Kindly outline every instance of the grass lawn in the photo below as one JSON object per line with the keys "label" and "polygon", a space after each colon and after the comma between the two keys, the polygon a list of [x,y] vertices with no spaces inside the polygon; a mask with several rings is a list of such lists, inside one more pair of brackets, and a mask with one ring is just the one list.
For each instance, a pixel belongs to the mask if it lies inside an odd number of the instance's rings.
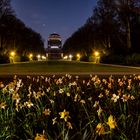
{"label": "grass lawn", "polygon": [[39,74],[56,73],[140,73],[140,69],[133,68],[129,67],[107,65],[88,63],[84,62],[68,61],[41,61],[39,62],[20,63],[12,64],[0,65],[0,75],[4,75],[9,74],[7,75],[18,74],[24,75],[27,74]]}

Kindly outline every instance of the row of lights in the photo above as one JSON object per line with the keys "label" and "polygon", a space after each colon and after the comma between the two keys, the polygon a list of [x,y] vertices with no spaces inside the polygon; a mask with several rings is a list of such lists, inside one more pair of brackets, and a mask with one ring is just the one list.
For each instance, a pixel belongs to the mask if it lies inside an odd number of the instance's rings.
{"label": "row of lights", "polygon": [[[11,51],[13,52],[10,52],[10,57],[12,61],[13,62],[14,62],[15,56],[16,55],[15,51]],[[46,57],[42,55],[42,56],[39,54],[36,56],[38,60],[46,60]],[[33,54],[29,54],[29,56],[28,56],[30,61],[33,60]]]}
{"label": "row of lights", "polygon": [[[68,60],[72,60],[73,56],[74,55],[70,54],[63,57],[64,60],[70,59]],[[77,56],[77,60],[80,60],[81,56],[80,54],[75,55]]]}
{"label": "row of lights", "polygon": [[[70,54],[65,56],[62,58],[65,60],[72,60],[73,56],[74,55]],[[100,53],[97,51],[94,52],[95,60],[96,61],[100,61],[98,60],[100,57]],[[46,57],[44,56],[42,56],[39,54],[36,56],[38,60],[46,60]],[[16,54],[13,50],[10,54],[12,60],[14,63],[14,58]],[[29,59],[30,61],[33,60],[33,54],[29,54]],[[79,53],[76,55],[78,61],[79,59],[80,61],[81,55]]]}
{"label": "row of lights", "polygon": [[[72,60],[73,56],[74,55],[69,54],[71,55],[67,55],[62,58],[66,60],[68,59]],[[100,57],[100,53],[97,51],[95,51],[94,54],[95,58],[99,58]],[[81,56],[79,53],[76,55],[77,60],[80,60]]]}

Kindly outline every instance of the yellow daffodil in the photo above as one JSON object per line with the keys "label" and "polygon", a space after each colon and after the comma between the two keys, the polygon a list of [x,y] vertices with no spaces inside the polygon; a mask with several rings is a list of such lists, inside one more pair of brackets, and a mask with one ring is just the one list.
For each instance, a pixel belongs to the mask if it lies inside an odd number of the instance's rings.
{"label": "yellow daffodil", "polygon": [[12,93],[12,99],[16,101],[17,102],[21,101],[20,100],[20,97],[18,93],[14,93],[13,95]]}
{"label": "yellow daffodil", "polygon": [[64,109],[64,111],[59,113],[60,117],[60,119],[64,119],[66,123],[69,117],[70,119],[69,112]]}
{"label": "yellow daffodil", "polygon": [[3,82],[0,82],[0,88],[3,88],[4,86]]}
{"label": "yellow daffodil", "polygon": [[57,123],[57,119],[56,121],[57,117],[56,117],[52,119],[52,124],[55,125],[53,124]]}
{"label": "yellow daffodil", "polygon": [[67,122],[67,125],[68,129],[73,129],[72,124],[69,122]]}
{"label": "yellow daffodil", "polygon": [[93,106],[94,108],[95,106],[95,108],[99,106],[99,101],[95,101],[94,105]]}
{"label": "yellow daffodil", "polygon": [[113,94],[111,100],[115,101],[113,102],[116,103],[119,98],[119,96],[115,94]]}
{"label": "yellow daffodil", "polygon": [[117,125],[115,120],[111,114],[108,118],[108,120],[107,124],[109,125],[110,129],[115,129],[115,128]]}
{"label": "yellow daffodil", "polygon": [[2,102],[1,104],[0,102],[0,109],[5,109],[6,105],[7,106],[6,102]]}
{"label": "yellow daffodil", "polygon": [[83,100],[80,100],[80,103],[85,104],[86,103],[85,100],[81,99]]}
{"label": "yellow daffodil", "polygon": [[24,104],[24,106],[25,106],[29,108],[30,108],[35,105],[29,100],[30,101],[26,101]]}
{"label": "yellow daffodil", "polygon": [[127,102],[130,98],[130,94],[128,95],[126,94],[125,93],[121,99],[124,101],[122,102]]}
{"label": "yellow daffodil", "polygon": [[35,139],[33,140],[47,140],[44,135],[45,134],[42,135],[37,133]]}
{"label": "yellow daffodil", "polygon": [[99,117],[100,117],[102,112],[104,111],[102,109],[99,105],[99,109],[97,111]]}
{"label": "yellow daffodil", "polygon": [[103,124],[101,123],[99,123],[96,127],[96,133],[99,135],[103,135],[105,131],[104,128]]}
{"label": "yellow daffodil", "polygon": [[45,116],[49,116],[51,112],[49,108],[47,110],[46,108],[43,112],[43,113]]}

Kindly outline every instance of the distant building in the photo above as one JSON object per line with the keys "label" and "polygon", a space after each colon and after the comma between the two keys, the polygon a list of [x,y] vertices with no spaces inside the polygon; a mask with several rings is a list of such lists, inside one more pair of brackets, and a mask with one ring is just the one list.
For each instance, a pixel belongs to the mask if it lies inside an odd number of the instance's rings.
{"label": "distant building", "polygon": [[49,35],[48,39],[47,50],[47,54],[46,54],[48,59],[59,59],[63,58],[62,45],[62,40],[59,34],[55,33],[53,33]]}

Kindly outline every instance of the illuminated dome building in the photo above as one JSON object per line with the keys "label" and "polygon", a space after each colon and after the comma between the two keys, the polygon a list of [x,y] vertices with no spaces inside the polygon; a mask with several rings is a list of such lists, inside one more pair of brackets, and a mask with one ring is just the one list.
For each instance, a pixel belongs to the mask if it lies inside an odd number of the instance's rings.
{"label": "illuminated dome building", "polygon": [[62,46],[62,40],[59,34],[55,33],[51,34],[50,34],[48,38],[47,51],[47,58],[50,59],[61,59],[63,57]]}

